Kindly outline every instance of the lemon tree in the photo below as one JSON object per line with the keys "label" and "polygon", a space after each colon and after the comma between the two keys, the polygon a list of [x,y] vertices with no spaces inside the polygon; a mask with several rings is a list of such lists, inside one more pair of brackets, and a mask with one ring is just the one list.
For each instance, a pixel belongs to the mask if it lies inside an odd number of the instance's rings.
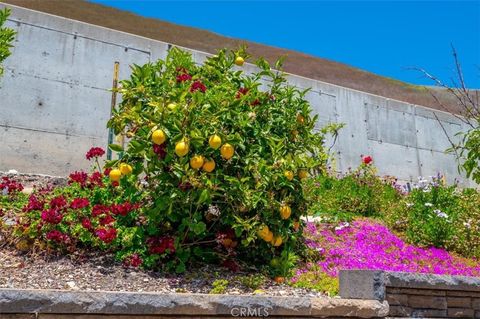
{"label": "lemon tree", "polygon": [[13,42],[16,32],[12,29],[4,26],[11,11],[7,8],[2,9],[4,10],[0,10],[0,76],[3,74],[3,67],[1,64],[11,53],[10,50],[12,46],[11,43]]}
{"label": "lemon tree", "polygon": [[133,65],[131,78],[121,83],[122,101],[107,125],[118,135],[125,135],[129,140],[124,150],[118,145],[111,145],[112,150],[124,153],[122,160],[108,162],[112,181],[120,181],[120,188],[124,178],[135,178],[142,181],[135,186],[149,198],[141,208],[143,216],[141,236],[147,242],[162,237],[173,238],[175,253],[167,256],[146,251],[140,251],[146,266],[165,265],[181,271],[191,259],[221,262],[230,266],[247,263],[259,266],[275,264],[270,270],[277,275],[284,275],[301,244],[300,217],[305,214],[308,206],[302,190],[302,181],[312,173],[324,169],[327,158],[323,145],[328,128],[318,132],[314,130],[316,119],[305,96],[306,92],[287,84],[280,62],[275,63],[275,70],[263,59],[256,60],[257,72],[250,75],[243,71],[244,61],[250,57],[243,49],[235,52],[223,50],[206,60],[203,65],[196,65],[189,53],[173,47],[165,59],[139,66]]}

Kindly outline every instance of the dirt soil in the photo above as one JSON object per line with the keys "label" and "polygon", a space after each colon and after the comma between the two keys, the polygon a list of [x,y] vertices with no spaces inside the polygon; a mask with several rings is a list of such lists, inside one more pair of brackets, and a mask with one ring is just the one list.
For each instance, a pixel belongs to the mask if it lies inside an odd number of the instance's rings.
{"label": "dirt soil", "polygon": [[[204,30],[175,24],[155,19],[143,17],[130,12],[81,0],[1,0],[6,3],[52,14],[134,34],[157,40],[206,52],[213,53],[222,47],[235,48],[242,44],[247,44],[253,57],[264,57],[271,62],[282,56],[287,57],[284,67],[287,72],[322,81],[378,95],[411,103],[443,110],[432,97],[430,92],[423,87],[410,84],[364,71],[344,64],[298,52],[228,37]],[[459,112],[455,101],[451,96],[440,90],[434,90],[439,99],[452,111]],[[444,61],[447,64],[454,61]]]}
{"label": "dirt soil", "polygon": [[291,287],[284,284],[278,284],[269,279],[257,290],[246,287],[240,282],[240,277],[253,274],[253,273],[238,272],[234,273],[224,268],[204,265],[180,275],[174,275],[132,268],[126,268],[121,264],[115,261],[112,255],[104,254],[58,256],[42,254],[23,253],[8,245],[3,245],[0,249],[0,288],[33,289],[48,289],[121,291],[144,292],[177,293],[210,293],[214,281],[218,279],[228,279],[228,286],[224,293],[234,295],[245,294],[249,295],[256,294],[279,296],[306,296],[313,297],[322,296],[321,292]]}

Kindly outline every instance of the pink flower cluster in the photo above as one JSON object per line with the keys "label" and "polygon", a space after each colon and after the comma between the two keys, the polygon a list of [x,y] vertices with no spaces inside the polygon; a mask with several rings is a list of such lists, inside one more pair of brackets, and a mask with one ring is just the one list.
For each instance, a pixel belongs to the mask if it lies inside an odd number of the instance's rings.
{"label": "pink flower cluster", "polygon": [[190,92],[193,92],[191,93],[198,91],[202,91],[200,92],[205,93],[207,89],[207,88],[201,81],[197,80],[193,82],[190,88]]}
{"label": "pink flower cluster", "polygon": [[171,237],[166,236],[164,237],[154,237],[148,238],[146,242],[148,247],[151,254],[162,254],[168,250],[169,253],[173,253],[175,252],[174,239]]}
{"label": "pink flower cluster", "polygon": [[[386,226],[367,219],[359,219],[350,224],[345,223],[336,228],[326,224],[316,226],[312,223],[307,224],[305,231],[308,247],[317,250],[320,258],[317,264],[323,271],[332,276],[337,276],[340,269],[363,269],[440,274],[471,276],[480,276],[480,261],[471,260],[451,255],[445,250],[431,247],[425,248],[417,247],[406,243],[400,238],[391,232]],[[309,269],[300,269],[297,275]]]}
{"label": "pink flower cluster", "polygon": [[117,234],[117,230],[114,228],[100,228],[95,231],[95,233],[99,239],[106,243],[110,243],[116,238]]}
{"label": "pink flower cluster", "polygon": [[143,262],[142,258],[136,253],[133,254],[125,258],[123,262],[124,267],[133,267],[135,268],[140,266]]}
{"label": "pink flower cluster", "polygon": [[41,219],[46,222],[53,225],[58,224],[63,220],[63,214],[60,212],[54,209],[50,209],[42,211],[41,215]]}
{"label": "pink flower cluster", "polygon": [[24,188],[22,184],[8,177],[3,177],[0,181],[0,195],[2,195],[2,193],[11,194],[19,192],[21,192]]}
{"label": "pink flower cluster", "polygon": [[86,159],[89,160],[93,158],[101,157],[102,156],[106,153],[105,152],[102,148],[98,147],[92,147],[86,154]]}
{"label": "pink flower cluster", "polygon": [[161,160],[164,159],[167,153],[166,149],[166,145],[164,144],[160,145],[154,144],[153,146],[153,150],[155,154],[157,154],[159,159]]}
{"label": "pink flower cluster", "polygon": [[[103,187],[104,185],[102,180],[103,176],[101,172],[96,171],[94,172],[89,176],[86,172],[80,171],[75,171],[69,175],[69,179],[68,184],[77,183],[83,188],[87,187],[91,189],[95,187]],[[108,172],[104,175],[108,175],[109,171]]]}
{"label": "pink flower cluster", "polygon": [[53,231],[49,231],[46,235],[46,238],[49,240],[54,241],[60,244],[61,243],[65,243],[69,242],[70,239],[68,235],[61,232],[57,230],[51,230]]}
{"label": "pink flower cluster", "polygon": [[44,201],[39,199],[35,194],[31,194],[29,198],[28,203],[23,209],[24,212],[30,212],[36,210],[43,210],[44,208],[45,203]]}
{"label": "pink flower cluster", "polygon": [[249,89],[247,88],[241,87],[237,92],[235,97],[236,99],[240,99],[243,95],[246,95],[249,91]]}
{"label": "pink flower cluster", "polygon": [[179,73],[178,74],[176,78],[177,82],[179,83],[191,80],[192,78],[192,77],[184,67],[180,67],[175,70]]}

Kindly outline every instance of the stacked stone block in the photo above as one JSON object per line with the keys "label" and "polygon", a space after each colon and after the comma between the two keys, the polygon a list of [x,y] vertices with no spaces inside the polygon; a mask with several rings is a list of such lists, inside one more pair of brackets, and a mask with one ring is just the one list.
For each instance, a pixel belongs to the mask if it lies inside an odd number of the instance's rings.
{"label": "stacked stone block", "polygon": [[396,273],[377,271],[362,271],[343,271],[340,276],[340,294],[344,298],[376,299],[380,301],[386,300],[389,305],[389,317],[416,318],[480,318],[480,278],[457,276],[446,276],[405,273]]}

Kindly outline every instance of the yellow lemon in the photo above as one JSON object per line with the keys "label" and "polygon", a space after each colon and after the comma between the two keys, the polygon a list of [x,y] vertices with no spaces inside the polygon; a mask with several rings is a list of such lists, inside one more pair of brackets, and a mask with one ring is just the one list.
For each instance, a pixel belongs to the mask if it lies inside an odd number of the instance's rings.
{"label": "yellow lemon", "polygon": [[262,238],[263,240],[267,242],[271,242],[274,236],[272,232],[270,231],[263,237]]}
{"label": "yellow lemon", "polygon": [[280,246],[282,244],[283,240],[281,236],[275,236],[272,241],[272,245],[276,247]]}
{"label": "yellow lemon", "polygon": [[306,170],[300,170],[298,173],[298,175],[300,179],[304,179],[308,177],[309,174],[308,173]]}
{"label": "yellow lemon", "polygon": [[234,153],[234,147],[231,145],[227,143],[222,146],[220,151],[223,158],[228,160],[229,159],[233,157]]}
{"label": "yellow lemon", "polygon": [[132,173],[133,169],[131,165],[125,163],[121,163],[119,168],[120,168],[121,173],[124,175],[128,175]]}
{"label": "yellow lemon", "polygon": [[289,181],[292,181],[294,177],[294,175],[292,171],[286,171],[285,170],[284,175]]}
{"label": "yellow lemon", "polygon": [[203,156],[197,155],[190,159],[190,166],[194,169],[199,169],[203,166],[204,162]]}
{"label": "yellow lemon", "polygon": [[269,230],[268,226],[264,225],[260,227],[257,233],[258,233],[259,236],[263,238],[264,237],[271,231]]}
{"label": "yellow lemon", "polygon": [[180,157],[182,157],[188,154],[189,150],[188,144],[184,141],[180,141],[182,142],[178,142],[175,147],[175,153]]}
{"label": "yellow lemon", "polygon": [[120,179],[122,174],[120,170],[118,169],[112,169],[109,174],[109,177],[111,181],[116,181],[117,183]]}
{"label": "yellow lemon", "polygon": [[216,165],[214,160],[209,160],[208,162],[208,160],[203,164],[203,168],[202,168],[204,171],[209,173],[213,171],[214,170]]}
{"label": "yellow lemon", "polygon": [[221,136],[216,135],[212,135],[209,139],[209,143],[210,147],[214,149],[218,149],[221,145],[222,141],[220,137]]}
{"label": "yellow lemon", "polygon": [[166,137],[165,133],[161,130],[155,130],[152,134],[152,140],[154,144],[160,145],[164,143],[166,139]]}
{"label": "yellow lemon", "polygon": [[244,62],[244,59],[242,57],[238,56],[237,58],[236,56],[235,63],[238,66],[243,66]]}
{"label": "yellow lemon", "polygon": [[282,219],[284,219],[284,220],[289,218],[291,214],[291,208],[287,205],[282,205],[280,208],[280,214]]}
{"label": "yellow lemon", "polygon": [[297,123],[302,124],[304,124],[305,120],[305,118],[300,114],[298,114],[296,118],[297,122]]}
{"label": "yellow lemon", "polygon": [[167,106],[168,109],[172,111],[176,109],[177,107],[178,106],[174,103],[169,103]]}

